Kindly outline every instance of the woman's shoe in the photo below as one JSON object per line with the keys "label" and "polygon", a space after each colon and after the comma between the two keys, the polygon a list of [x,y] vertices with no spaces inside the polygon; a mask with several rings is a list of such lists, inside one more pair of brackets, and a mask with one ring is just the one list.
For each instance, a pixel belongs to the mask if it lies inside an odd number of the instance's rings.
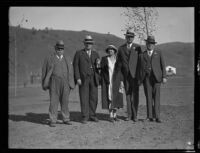
{"label": "woman's shoe", "polygon": [[115,121],[114,118],[110,118],[110,120],[109,121],[113,123]]}
{"label": "woman's shoe", "polygon": [[52,122],[50,122],[49,125],[51,127],[56,127],[56,123]]}
{"label": "woman's shoe", "polygon": [[121,121],[116,117],[113,119],[116,121]]}

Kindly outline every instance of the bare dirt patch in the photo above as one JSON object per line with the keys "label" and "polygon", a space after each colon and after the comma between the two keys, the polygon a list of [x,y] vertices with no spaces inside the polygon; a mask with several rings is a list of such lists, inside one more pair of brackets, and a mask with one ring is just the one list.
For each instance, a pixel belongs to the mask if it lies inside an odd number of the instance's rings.
{"label": "bare dirt patch", "polygon": [[[101,120],[97,123],[93,122],[89,122],[85,125],[80,123],[81,118],[80,109],[80,105],[77,90],[74,90],[70,96],[70,103],[69,105],[71,118],[73,125],[64,125],[61,120],[61,116],[59,115],[57,127],[52,128],[47,125],[48,121],[48,111],[49,103],[48,92],[42,91],[41,87],[34,87],[20,88],[18,92],[20,94],[15,99],[12,95],[12,90],[10,91],[9,106],[9,125],[8,129],[9,135],[9,148],[48,148],[71,149],[82,149],[86,148],[93,149],[170,149],[193,149],[194,131],[194,107],[193,103],[194,89],[191,79],[186,85],[185,81],[169,79],[168,81],[180,82],[178,84],[170,83],[162,87],[161,92],[161,115],[162,123],[150,122],[145,121],[146,115],[146,110],[145,99],[143,91],[143,87],[140,87],[140,104],[138,112],[138,118],[139,120],[136,124],[131,121],[124,121],[126,114],[126,106],[118,111],[119,122],[112,123],[108,121],[108,114],[107,110],[102,110],[100,99],[97,110],[97,117]],[[184,88],[180,86],[181,84],[185,87]],[[191,145],[187,144],[191,141]]]}

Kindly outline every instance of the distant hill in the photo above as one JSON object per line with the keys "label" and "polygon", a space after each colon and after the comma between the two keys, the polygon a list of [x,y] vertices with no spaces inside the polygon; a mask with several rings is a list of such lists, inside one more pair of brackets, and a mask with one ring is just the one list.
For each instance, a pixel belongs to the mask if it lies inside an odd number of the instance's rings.
{"label": "distant hill", "polygon": [[[94,38],[95,43],[94,47],[101,56],[105,55],[105,48],[110,44],[114,44],[117,48],[126,41],[114,35],[110,34],[103,34],[82,30],[84,31],[76,31],[56,30],[48,29],[42,30],[18,28],[14,27],[9,27],[9,75],[10,83],[13,84],[14,72],[14,60],[15,54],[14,56],[15,46],[15,34],[16,32],[17,55],[18,69],[17,67],[18,73],[18,81],[20,84],[30,78],[30,73],[39,74],[41,73],[41,69],[43,62],[44,58],[50,53],[54,51],[54,46],[56,41],[60,39],[64,40],[66,54],[70,56],[72,60],[76,51],[83,48],[83,42],[85,35],[90,35]],[[162,50],[166,61],[166,65],[170,65],[178,68],[176,73],[179,75],[189,75],[193,74],[194,48],[194,43],[190,43],[172,42],[174,43],[169,43],[157,45],[157,49],[158,48]],[[145,49],[144,45],[142,48]]]}
{"label": "distant hill", "polygon": [[158,45],[157,48],[161,49],[165,58],[165,61],[166,65],[170,65],[176,67],[177,69],[177,75],[180,76],[193,76],[194,74],[194,43],[187,43],[177,42],[173,42],[171,43],[167,43]]}

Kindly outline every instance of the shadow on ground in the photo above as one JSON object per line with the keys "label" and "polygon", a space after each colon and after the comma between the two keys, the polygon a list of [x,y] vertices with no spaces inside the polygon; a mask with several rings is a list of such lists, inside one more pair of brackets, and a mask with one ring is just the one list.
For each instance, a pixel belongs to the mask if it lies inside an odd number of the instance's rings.
{"label": "shadow on ground", "polygon": [[[24,121],[38,124],[48,124],[49,120],[49,115],[46,113],[35,113],[29,112],[24,115],[20,115],[10,114],[9,116],[9,120],[16,122]],[[76,112],[72,111],[71,113],[70,111],[70,120],[76,122],[81,122],[81,112]],[[97,118],[100,120],[109,121],[109,114],[97,113]],[[62,120],[62,117],[60,111],[58,114],[58,120]],[[118,116],[118,118],[123,120],[126,119],[122,116]]]}

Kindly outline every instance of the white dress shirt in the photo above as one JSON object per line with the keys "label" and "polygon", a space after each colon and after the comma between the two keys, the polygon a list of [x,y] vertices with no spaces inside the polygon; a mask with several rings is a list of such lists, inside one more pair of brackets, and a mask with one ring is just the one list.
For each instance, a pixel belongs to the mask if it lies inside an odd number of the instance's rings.
{"label": "white dress shirt", "polygon": [[151,57],[153,52],[153,50],[147,50],[148,55]]}
{"label": "white dress shirt", "polygon": [[132,43],[128,44],[127,43],[127,48],[130,49],[132,45]]}
{"label": "white dress shirt", "polygon": [[90,58],[91,55],[91,50],[87,50],[86,52]]}
{"label": "white dress shirt", "polygon": [[112,81],[114,69],[115,64],[116,60],[116,59],[115,57],[114,61],[111,61],[110,57],[107,57],[108,61],[109,75],[109,80],[110,84],[109,85],[108,94],[109,100],[112,100],[112,95],[113,97],[112,92],[112,85],[113,87]]}
{"label": "white dress shirt", "polygon": [[62,54],[60,57],[57,55],[56,55],[59,60],[62,60],[63,56]]}

